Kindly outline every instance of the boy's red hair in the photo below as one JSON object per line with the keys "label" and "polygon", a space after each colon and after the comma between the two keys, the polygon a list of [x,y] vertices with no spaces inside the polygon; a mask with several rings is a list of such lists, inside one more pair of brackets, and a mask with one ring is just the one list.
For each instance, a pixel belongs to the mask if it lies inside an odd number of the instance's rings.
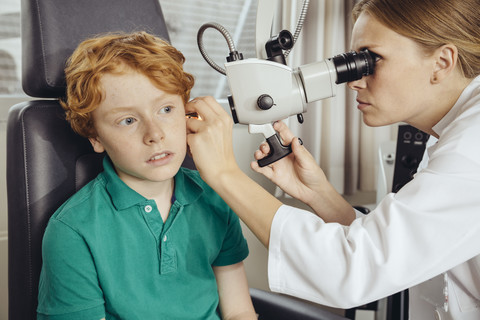
{"label": "boy's red hair", "polygon": [[143,74],[149,78],[155,86],[169,94],[180,95],[185,103],[189,100],[190,92],[194,84],[194,77],[182,69],[185,59],[182,53],[165,41],[145,32],[107,34],[83,41],[73,53],[69,59],[65,70],[67,86],[66,99],[59,102],[66,111],[66,117],[74,131],[85,137],[94,137],[95,133],[91,114],[98,106],[104,97],[100,82],[101,77],[107,73],[120,73],[127,67]]}

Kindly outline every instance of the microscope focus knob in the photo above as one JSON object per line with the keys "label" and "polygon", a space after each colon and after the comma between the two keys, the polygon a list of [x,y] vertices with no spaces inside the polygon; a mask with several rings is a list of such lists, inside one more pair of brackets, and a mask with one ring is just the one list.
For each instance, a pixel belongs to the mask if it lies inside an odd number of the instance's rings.
{"label": "microscope focus knob", "polygon": [[257,105],[260,109],[265,110],[269,110],[274,104],[273,98],[271,96],[267,94],[263,94],[257,98]]}

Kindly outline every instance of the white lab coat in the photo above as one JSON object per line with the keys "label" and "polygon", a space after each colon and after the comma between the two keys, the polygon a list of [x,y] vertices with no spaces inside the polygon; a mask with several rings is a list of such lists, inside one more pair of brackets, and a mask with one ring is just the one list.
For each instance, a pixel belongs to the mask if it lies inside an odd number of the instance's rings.
{"label": "white lab coat", "polygon": [[[322,304],[342,308],[349,308],[385,297],[410,287],[410,320],[437,319],[480,319],[480,77],[476,77],[464,91],[452,109],[433,129],[441,137],[430,141],[424,158],[414,179],[395,194],[389,194],[370,214],[358,218],[348,227],[333,223],[326,223],[311,212],[287,206],[280,207],[273,220],[270,239],[268,269],[270,288],[275,291],[296,296]],[[448,297],[448,311],[443,310],[444,301]],[[446,286],[449,293],[442,292]]]}

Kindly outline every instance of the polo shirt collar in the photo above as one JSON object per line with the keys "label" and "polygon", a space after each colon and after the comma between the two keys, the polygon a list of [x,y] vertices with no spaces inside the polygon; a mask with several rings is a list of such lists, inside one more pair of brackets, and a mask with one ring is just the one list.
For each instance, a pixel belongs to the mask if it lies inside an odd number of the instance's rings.
{"label": "polo shirt collar", "polygon": [[177,201],[182,205],[187,205],[195,202],[201,196],[204,191],[203,186],[195,180],[191,174],[187,174],[189,169],[181,168],[175,176],[175,188],[174,195]]}
{"label": "polo shirt collar", "polygon": [[132,189],[126,184],[121,180],[116,172],[112,162],[110,158],[106,156],[103,161],[104,173],[103,173],[106,180],[106,189],[111,199],[114,206],[118,210],[122,210],[140,203],[144,203],[147,199]]}
{"label": "polo shirt collar", "polygon": [[[120,210],[128,208],[138,204],[143,204],[147,199],[143,196],[132,189],[119,178],[117,173],[110,158],[106,156],[103,161],[104,172],[103,172],[106,182],[106,189],[116,209]],[[175,181],[175,186],[174,193],[172,200],[178,201],[182,205],[187,205],[196,201],[204,191],[201,185],[194,180],[190,175],[185,174],[184,168],[181,168],[174,177]]]}

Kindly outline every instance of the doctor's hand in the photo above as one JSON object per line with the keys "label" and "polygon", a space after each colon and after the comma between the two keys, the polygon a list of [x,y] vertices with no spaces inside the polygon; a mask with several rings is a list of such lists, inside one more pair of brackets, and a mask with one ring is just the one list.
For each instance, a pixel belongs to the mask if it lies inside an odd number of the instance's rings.
{"label": "doctor's hand", "polygon": [[274,215],[282,204],[279,200],[269,193],[249,177],[239,168],[234,156],[232,140],[233,122],[231,118],[223,108],[217,103],[213,97],[200,97],[193,100],[184,106],[186,113],[195,112],[200,116],[201,120],[193,118],[187,119],[187,142],[195,164],[203,180],[213,188],[267,248],[269,244],[270,231]]}
{"label": "doctor's hand", "polygon": [[213,97],[208,96],[206,97],[198,97],[192,100],[185,105],[185,109],[186,113],[196,112],[200,117],[199,119],[191,118],[187,120],[187,143],[198,171],[204,180],[213,187],[221,175],[225,173],[229,174],[239,169],[234,156],[232,141],[233,122],[231,118]]}
{"label": "doctor's hand", "polygon": [[[282,122],[275,122],[274,129],[279,133],[282,140],[285,145],[291,144],[292,149],[292,153],[287,156],[265,167],[259,167],[257,161],[250,163],[253,170],[262,174],[291,196],[309,205],[315,212],[319,216],[327,222],[337,222],[345,224],[349,224],[354,218],[354,212],[352,208],[334,188],[327,179],[323,171],[318,165],[313,157],[288,128],[286,124]],[[254,154],[256,160],[261,159],[268,155],[270,148],[265,141]]]}
{"label": "doctor's hand", "polygon": [[[260,167],[256,161],[251,162],[251,168],[255,171],[262,174],[291,196],[309,205],[321,190],[321,186],[326,180],[324,173],[318,165],[313,157],[293,134],[284,122],[281,121],[274,123],[274,129],[279,133],[284,145],[291,144],[292,150],[291,154],[265,167]],[[255,159],[259,160],[267,156],[270,151],[269,145],[264,141],[254,155]]]}

